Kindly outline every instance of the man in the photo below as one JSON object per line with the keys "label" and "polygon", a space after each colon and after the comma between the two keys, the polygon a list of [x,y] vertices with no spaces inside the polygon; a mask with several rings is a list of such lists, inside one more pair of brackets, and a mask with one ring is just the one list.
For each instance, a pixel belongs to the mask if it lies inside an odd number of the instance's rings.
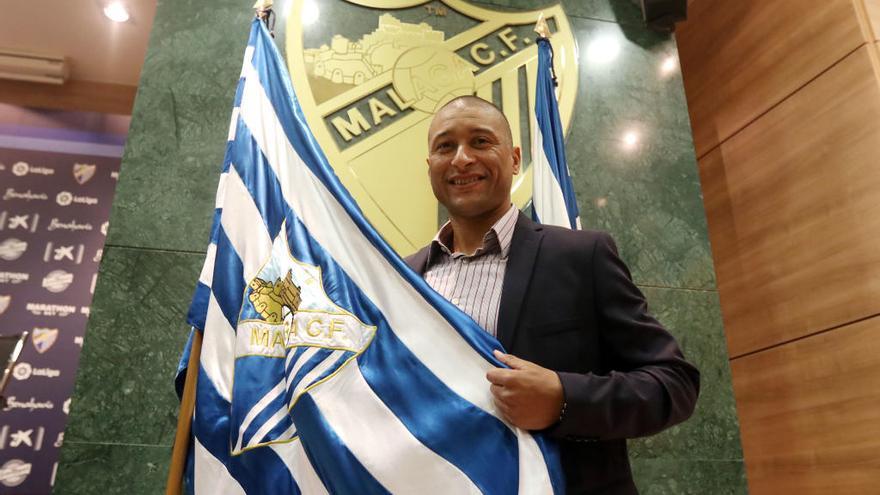
{"label": "man", "polygon": [[510,195],[512,177],[520,171],[521,150],[513,146],[509,124],[499,108],[472,95],[454,99],[436,113],[429,130],[428,172],[434,194],[448,210],[450,219],[430,245],[406,259],[409,265],[424,276],[429,284],[497,337],[509,354],[495,353],[510,369],[494,369],[487,374],[488,385],[500,411],[511,424],[530,430],[542,430],[559,441],[568,494],[637,494],[630,471],[625,439],[654,434],[691,416],[699,390],[699,372],[683,357],[673,337],[648,313],[644,297],[634,284],[609,235],[594,231],[577,231],[535,224],[512,206]]}

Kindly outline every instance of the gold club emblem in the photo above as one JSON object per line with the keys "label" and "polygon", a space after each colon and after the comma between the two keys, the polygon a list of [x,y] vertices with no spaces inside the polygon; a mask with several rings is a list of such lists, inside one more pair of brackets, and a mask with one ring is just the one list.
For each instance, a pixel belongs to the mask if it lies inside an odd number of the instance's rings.
{"label": "gold club emblem", "polygon": [[[426,177],[427,131],[432,114],[447,101],[459,95],[475,94],[499,105],[513,126],[514,144],[523,148],[526,166],[513,185],[513,199],[520,208],[530,200],[532,183],[530,165],[537,59],[534,26],[542,12],[550,27],[559,86],[557,90],[561,119],[566,130],[570,124],[577,91],[577,67],[575,43],[568,21],[560,5],[530,12],[498,12],[457,0],[324,0],[320,2],[295,2],[287,20],[287,55],[296,94],[312,130],[336,172],[374,226],[399,253],[407,255],[431,240],[442,218]],[[304,19],[317,19],[306,25]]]}

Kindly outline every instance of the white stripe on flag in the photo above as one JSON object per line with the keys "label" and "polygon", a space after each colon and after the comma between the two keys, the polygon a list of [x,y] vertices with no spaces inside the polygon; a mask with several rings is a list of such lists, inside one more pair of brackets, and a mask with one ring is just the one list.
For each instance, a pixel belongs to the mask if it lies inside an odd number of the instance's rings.
{"label": "white stripe on flag", "polygon": [[194,447],[194,492],[197,494],[219,494],[230,495],[245,494],[245,492],[237,481],[228,472],[225,466],[218,460],[206,449],[202,446],[197,437],[193,437]]}
{"label": "white stripe on flag", "polygon": [[240,111],[239,107],[234,107],[232,112],[229,129],[228,136],[228,141],[234,141],[236,135],[239,112]]}
{"label": "white stripe on flag", "polygon": [[295,400],[296,396],[302,392],[307,387],[313,383],[317,378],[331,367],[345,352],[341,350],[335,350],[311,370],[296,384],[292,396]]}
{"label": "white stripe on flag", "polygon": [[217,191],[215,197],[215,208],[222,208],[223,203],[224,199],[226,179],[227,177],[227,172],[223,172],[220,176],[218,184]]}
{"label": "white stripe on flag", "polygon": [[553,225],[567,228],[571,228],[569,217],[561,187],[552,170],[543,146],[543,134],[535,118],[532,123],[535,131],[532,149],[535,150],[533,166],[534,170],[533,205],[538,218],[542,224]]}
{"label": "white stripe on flag", "polygon": [[241,259],[243,266],[243,276],[245,283],[249,283],[259,272],[265,263],[271,256],[272,242],[265,225],[249,191],[237,173],[234,167],[230,167],[227,177],[225,199],[221,216],[221,223],[226,234]]}
{"label": "white stripe on flag", "polygon": [[216,244],[212,242],[208,247],[207,250],[204,263],[198,281],[210,288],[212,283],[213,277],[214,266],[216,255]]}
{"label": "white stripe on flag", "polygon": [[553,490],[549,474],[546,468],[546,462],[536,442],[530,433],[524,430],[517,429],[516,432],[518,438],[519,454],[519,468],[520,472],[518,493],[532,495],[553,495]]}
{"label": "white stripe on flag", "polygon": [[[409,432],[392,411],[377,397],[356,366],[349,365],[343,368],[334,378],[309,392],[323,416],[332,427],[334,432],[351,452],[380,484],[392,493],[480,493],[478,487],[459,469],[425,446]],[[396,459],[395,463],[377,462],[376,449],[383,450],[382,459]],[[338,407],[344,403],[351,407]]]}
{"label": "white stripe on flag", "polygon": [[[245,432],[256,417],[274,400],[283,393],[285,389],[283,381],[277,384],[267,393],[248,411],[239,428],[238,436],[234,451],[237,452],[242,449],[243,437]],[[254,438],[259,439],[263,435],[255,435]],[[277,423],[277,420],[272,426]]]}
{"label": "white stripe on flag", "polygon": [[[248,442],[248,447],[252,447],[259,444],[263,438],[265,436],[280,422],[289,415],[288,409],[285,404],[281,406],[258,430]],[[284,433],[276,438],[273,438],[273,441],[281,440],[285,440],[291,437],[296,431],[295,425],[291,425]]]}
{"label": "white stripe on flag", "polygon": [[[301,354],[291,370],[286,376],[289,382],[286,388],[290,389],[292,384],[290,381],[295,377],[297,373],[321,348],[316,347],[309,347]],[[294,354],[297,349],[290,349],[286,363],[288,365]]]}
{"label": "white stripe on flag", "polygon": [[295,152],[287,139],[254,69],[249,65],[242,100],[241,115],[278,178],[285,200],[302,220],[314,238],[342,268],[380,310],[398,337],[423,364],[458,395],[491,414],[500,417],[486,386],[485,373],[494,367],[479,355],[450,325],[390,264],[363,235],[333,195],[311,172]]}
{"label": "white stripe on flag", "polygon": [[269,445],[285,464],[295,480],[302,494],[311,495],[329,495],[327,491],[310,462],[302,446],[302,442],[298,439],[290,442]]}
{"label": "white stripe on flag", "polygon": [[231,401],[231,391],[233,380],[233,366],[229,365],[235,361],[235,333],[222,311],[212,292],[208,304],[200,361],[202,367],[220,396],[227,401]]}

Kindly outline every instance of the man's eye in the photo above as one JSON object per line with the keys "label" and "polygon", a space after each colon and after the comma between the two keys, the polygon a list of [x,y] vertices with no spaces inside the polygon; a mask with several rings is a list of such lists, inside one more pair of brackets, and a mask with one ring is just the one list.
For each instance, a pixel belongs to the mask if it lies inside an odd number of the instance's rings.
{"label": "man's eye", "polygon": [[444,142],[440,143],[435,146],[435,150],[440,151],[442,151],[447,150],[451,148],[451,144],[447,142]]}
{"label": "man's eye", "polygon": [[473,141],[475,145],[485,145],[489,143],[490,142],[487,138],[483,137],[477,137]]}

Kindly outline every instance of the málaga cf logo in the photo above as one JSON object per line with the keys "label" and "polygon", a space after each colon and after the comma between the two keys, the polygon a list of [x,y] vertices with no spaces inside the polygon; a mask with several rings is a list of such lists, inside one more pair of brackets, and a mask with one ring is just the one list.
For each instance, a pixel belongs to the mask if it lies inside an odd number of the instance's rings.
{"label": "m\u00e1laga cf logo", "polygon": [[550,25],[554,49],[561,119],[566,128],[570,123],[577,90],[577,72],[574,40],[565,14],[559,5],[528,12],[498,12],[457,0],[323,0],[309,5],[320,10],[318,15],[303,15],[305,2],[295,2],[288,16],[287,55],[296,94],[311,128],[334,169],[371,222],[400,254],[408,254],[430,241],[445,216],[430,191],[425,168],[427,130],[432,116],[444,103],[457,96],[473,94],[498,104],[512,124],[514,144],[523,148],[524,170],[513,185],[513,199],[521,208],[531,199],[530,151],[538,52],[533,27],[542,12]]}
{"label": "m\u00e1laga cf logo", "polygon": [[288,413],[302,394],[330,379],[365,350],[373,339],[377,328],[365,324],[352,314],[333,303],[324,291],[321,269],[293,258],[289,251],[286,229],[283,225],[273,244],[270,258],[246,288],[236,332],[236,358],[231,416],[233,454],[264,445],[291,440],[296,437],[296,430]]}

